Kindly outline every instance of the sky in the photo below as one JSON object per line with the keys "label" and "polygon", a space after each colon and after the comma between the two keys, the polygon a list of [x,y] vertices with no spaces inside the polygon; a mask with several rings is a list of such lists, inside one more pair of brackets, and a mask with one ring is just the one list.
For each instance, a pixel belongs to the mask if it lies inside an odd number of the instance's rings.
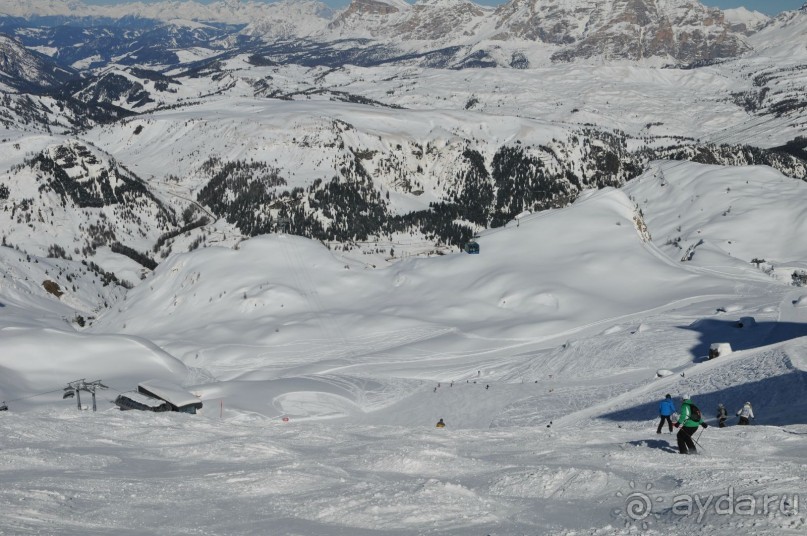
{"label": "sky", "polygon": [[[751,10],[759,11],[770,15],[774,15],[782,11],[789,10],[794,10],[800,8],[807,0],[709,0],[702,3],[711,6],[718,7],[722,9],[733,8],[743,6]],[[339,8],[349,4],[350,0],[321,0],[326,4],[332,7]],[[123,3],[122,0],[83,0],[87,3],[92,4],[114,4]],[[483,5],[498,5],[504,2],[497,0],[476,0],[476,3]],[[210,3],[217,0],[196,0],[202,3]],[[148,2],[149,0],[140,0]]]}
{"label": "sky", "polygon": [[741,1],[733,0],[711,0],[701,3],[723,9],[732,8],[743,6],[749,9],[759,11],[769,15],[773,15],[786,10],[796,10],[805,4],[804,0],[745,0]]}

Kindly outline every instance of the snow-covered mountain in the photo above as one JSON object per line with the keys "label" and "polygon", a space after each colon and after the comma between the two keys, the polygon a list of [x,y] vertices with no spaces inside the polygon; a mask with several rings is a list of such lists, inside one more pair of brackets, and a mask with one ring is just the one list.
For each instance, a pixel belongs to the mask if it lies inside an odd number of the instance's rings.
{"label": "snow-covered mountain", "polygon": [[543,44],[546,56],[560,62],[602,57],[636,60],[651,58],[686,63],[738,56],[751,50],[744,37],[765,24],[764,16],[746,11],[734,11],[727,16],[718,9],[705,7],[696,0],[612,0],[601,2],[578,0],[559,2],[552,0],[513,0],[495,9],[480,6],[468,0],[421,0],[412,4],[397,0],[355,0],[343,10],[334,12],[319,2],[216,2],[209,4],[190,2],[116,4],[111,6],[87,6],[77,2],[37,4],[31,0],[14,0],[1,10],[9,17],[30,17],[57,15],[93,21],[92,17],[104,17],[108,22],[126,17],[161,20],[172,26],[188,27],[184,20],[246,26],[233,28],[243,36],[259,37],[265,40],[311,38],[321,43],[348,38],[371,39],[381,44],[394,45],[402,53],[425,52],[443,47],[471,47],[463,52],[490,56],[497,47],[505,47],[516,53],[524,41]]}
{"label": "snow-covered mountain", "polygon": [[0,34],[0,87],[25,92],[35,92],[58,87],[77,76],[75,72],[59,67],[48,57],[31,51],[15,40],[7,36]]}
{"label": "snow-covered mountain", "polygon": [[752,11],[744,7],[724,9],[723,12],[725,19],[728,23],[740,30],[750,34],[760,29],[770,21],[770,17],[757,11]]}
{"label": "snow-covered mountain", "polygon": [[[518,224],[480,235],[481,253],[410,259],[376,271],[312,241],[280,234],[174,256],[80,332],[71,330],[60,297],[31,295],[54,265],[0,247],[2,262],[15,267],[12,280],[0,278],[1,393],[9,408],[0,415],[5,460],[0,527],[9,532],[46,530],[62,534],[130,530],[134,520],[145,530],[247,534],[263,531],[268,522],[278,534],[332,534],[334,530],[388,534],[548,533],[635,534],[642,526],[626,497],[640,490],[650,498],[648,527],[660,534],[678,534],[683,523],[722,536],[742,531],[769,534],[803,531],[804,520],[793,512],[795,496],[805,494],[803,465],[806,361],[804,290],[790,285],[792,272],[807,267],[803,244],[805,184],[766,169],[659,162],[626,188],[591,191],[570,207],[521,217]],[[204,405],[199,415],[117,412],[110,401],[147,377],[183,383]],[[674,435],[656,434],[658,401],[668,393],[691,396],[712,426],[696,437],[700,457],[678,455]],[[763,516],[688,513],[668,507],[687,494],[760,497],[786,494],[788,502]],[[75,399],[62,400],[64,383],[80,377],[104,380],[97,411],[77,411]],[[711,413],[720,402],[733,411],[752,400],[756,417],[753,426],[718,429]],[[734,351],[711,361],[704,359],[711,342],[729,342]],[[443,431],[432,427],[439,417],[449,424]],[[82,405],[90,410],[89,393],[83,392]]]}
{"label": "snow-covered mountain", "polygon": [[[744,10],[721,12],[690,0],[514,1],[493,9],[462,0],[360,0],[335,13],[316,2],[156,2],[91,6],[75,2],[8,0],[0,9],[0,159],[0,534],[206,534],[351,535],[588,534],[802,534],[807,524],[795,498],[806,496],[807,390],[807,137],[807,9],[769,18]],[[695,436],[701,456],[680,456],[674,435],[656,433],[658,400],[691,395],[711,425],[718,402],[734,412],[750,400],[757,415],[753,426],[709,427]],[[113,400],[148,379],[174,382],[203,404],[199,414],[119,412]],[[740,516],[708,509],[733,497],[755,497],[770,510]],[[97,393],[64,388],[79,379],[102,381]],[[699,512],[674,507],[684,496],[697,501]],[[724,349],[716,360],[707,360],[712,343]]]}
{"label": "snow-covered mountain", "polygon": [[483,7],[466,0],[421,0],[411,5],[403,1],[373,0],[354,0],[345,10],[338,14],[328,28],[335,36],[368,37],[405,41],[426,41],[436,44],[453,44],[466,42],[471,37],[478,39],[486,33],[494,14],[492,9]]}
{"label": "snow-covered mountain", "polygon": [[609,2],[592,2],[588,0],[575,0],[564,2],[549,0],[512,0],[497,9],[498,20],[497,27],[503,32],[496,37],[503,39],[517,37],[560,45],[561,50],[555,53],[555,57],[566,61],[604,55],[611,58],[641,59],[651,57],[667,57],[687,62],[737,56],[750,50],[719,9],[707,8],[697,1],[665,0],[624,0]]}
{"label": "snow-covered mountain", "polygon": [[219,22],[231,24],[246,24],[260,18],[269,10],[279,10],[288,9],[290,13],[299,12],[302,5],[312,5],[302,10],[327,14],[329,9],[322,3],[310,1],[293,2],[289,1],[269,3],[260,1],[245,2],[238,0],[225,0],[206,3],[196,2],[192,0],[155,2],[129,2],[113,4],[88,4],[74,0],[68,2],[56,0],[10,0],[5,2],[0,12],[9,16],[29,18],[45,16],[80,17],[103,17],[113,19],[128,17],[162,20],[182,19],[200,21]]}
{"label": "snow-covered mountain", "polygon": [[[104,287],[108,285],[130,287],[156,267],[158,258],[167,256],[177,236],[186,248],[189,240],[203,241],[193,231],[211,222],[202,212],[185,211],[182,221],[177,215],[171,199],[161,199],[137,176],[98,149],[71,138],[59,140],[40,137],[36,141],[47,146],[0,176],[0,197],[5,208],[1,214],[3,244],[16,249],[28,257],[52,258],[80,262],[98,275]],[[70,272],[60,271],[60,275],[51,278],[64,289],[63,294],[87,293],[88,289],[77,289],[74,282],[71,286]]]}

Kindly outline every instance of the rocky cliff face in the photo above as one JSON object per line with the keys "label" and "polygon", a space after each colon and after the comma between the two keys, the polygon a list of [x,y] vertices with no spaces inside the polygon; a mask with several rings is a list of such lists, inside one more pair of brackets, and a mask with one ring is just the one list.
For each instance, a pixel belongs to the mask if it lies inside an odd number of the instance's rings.
{"label": "rocky cliff face", "polygon": [[466,0],[422,0],[411,6],[394,0],[356,0],[327,27],[338,36],[363,37],[401,41],[414,40],[427,40],[444,45],[471,45],[490,39],[501,42],[516,41],[531,41],[550,45],[556,61],[569,61],[580,58],[600,57],[636,60],[654,57],[681,62],[689,62],[736,56],[750,49],[743,39],[748,32],[747,26],[727,19],[721,10],[706,7],[695,0],[512,0],[495,10],[484,8]]}
{"label": "rocky cliff face", "polygon": [[478,35],[493,14],[493,9],[480,6],[468,0],[422,0],[412,5],[397,0],[354,0],[328,27],[328,31],[337,36],[366,37],[385,40],[404,41],[409,40],[456,44]]}
{"label": "rocky cliff face", "polygon": [[428,40],[439,41],[451,36],[456,39],[476,35],[493,14],[491,9],[483,8],[467,0],[438,0],[430,1],[426,0],[414,4],[408,13],[408,17],[397,24],[393,28],[393,32],[401,38],[408,40]]}
{"label": "rocky cliff face", "polygon": [[635,60],[652,57],[668,58],[685,62],[735,56],[749,50],[749,46],[744,43],[741,32],[737,31],[720,10],[706,7],[694,0],[614,0],[610,1],[572,0],[512,0],[497,10],[497,38],[503,40],[517,38],[555,44],[562,48],[553,56],[558,62],[597,56]]}

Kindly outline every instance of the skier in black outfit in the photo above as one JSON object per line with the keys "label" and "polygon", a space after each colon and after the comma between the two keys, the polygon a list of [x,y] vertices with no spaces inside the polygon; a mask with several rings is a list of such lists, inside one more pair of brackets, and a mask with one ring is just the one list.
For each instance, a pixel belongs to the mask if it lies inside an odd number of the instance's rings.
{"label": "skier in black outfit", "polygon": [[679,413],[680,415],[675,427],[680,429],[677,435],[677,441],[680,454],[698,454],[692,437],[699,425],[705,427],[709,426],[702,419],[700,412],[689,397],[686,394]]}

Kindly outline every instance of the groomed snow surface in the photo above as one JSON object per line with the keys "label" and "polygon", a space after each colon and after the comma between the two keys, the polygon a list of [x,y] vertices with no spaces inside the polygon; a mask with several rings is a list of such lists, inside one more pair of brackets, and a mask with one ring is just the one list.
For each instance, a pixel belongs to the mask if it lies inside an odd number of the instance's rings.
{"label": "groomed snow surface", "polygon": [[[792,286],[789,274],[807,264],[804,206],[807,185],[765,168],[728,168],[661,162],[624,188],[589,192],[569,208],[529,215],[480,237],[481,253],[404,260],[376,271],[300,237],[273,235],[241,242],[237,248],[209,248],[171,257],[80,333],[62,320],[67,310],[24,300],[31,282],[0,278],[0,397],[10,408],[0,414],[0,534],[202,534],[342,535],[801,534],[807,529],[807,338],[807,290]],[[198,415],[118,411],[110,400],[150,378],[181,384],[205,403]],[[658,400],[690,394],[712,425],[698,434],[699,456],[679,456],[672,433],[656,434]],[[76,378],[101,379],[111,389],[99,392],[98,412],[78,411],[75,399],[62,400],[62,387]],[[734,412],[751,400],[757,417],[750,427],[737,426]],[[710,344],[729,342],[732,354],[707,361]],[[730,413],[729,428],[718,429],[713,416],[721,401]],[[1,258],[22,275],[22,260],[6,252]]]}

